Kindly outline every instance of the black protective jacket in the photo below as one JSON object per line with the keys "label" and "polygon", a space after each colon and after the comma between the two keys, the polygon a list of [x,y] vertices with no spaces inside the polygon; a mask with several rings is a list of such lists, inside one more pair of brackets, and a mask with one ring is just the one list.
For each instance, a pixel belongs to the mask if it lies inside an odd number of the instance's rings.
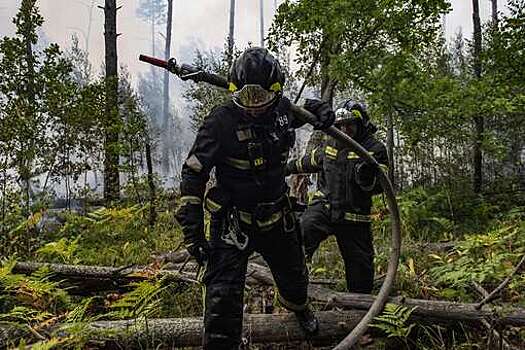
{"label": "black protective jacket", "polygon": [[[332,221],[338,221],[345,220],[361,222],[368,222],[371,209],[373,195],[381,192],[381,187],[375,176],[371,177],[364,175],[364,172],[360,172],[360,163],[365,162],[346,147],[342,147],[337,141],[325,139],[324,144],[301,158],[287,163],[287,174],[306,173],[319,173],[317,186],[318,190],[312,197],[312,201],[324,201],[329,204]],[[385,146],[373,137],[373,133],[377,130],[373,126],[367,130],[363,131],[361,137],[357,141],[376,158],[380,165],[386,167],[388,163],[388,158]]]}
{"label": "black protective jacket", "polygon": [[185,237],[193,237],[204,238],[203,227],[203,199],[210,172],[215,167],[216,184],[222,195],[227,195],[228,204],[246,212],[252,212],[259,203],[274,202],[282,198],[288,191],[285,179],[285,169],[289,151],[295,141],[295,129],[303,124],[294,118],[289,111],[289,100],[283,98],[275,109],[265,115],[254,118],[245,114],[231,102],[215,108],[205,120],[198,132],[195,141],[182,170],[181,195],[181,206],[177,213],[177,219],[181,225]]}

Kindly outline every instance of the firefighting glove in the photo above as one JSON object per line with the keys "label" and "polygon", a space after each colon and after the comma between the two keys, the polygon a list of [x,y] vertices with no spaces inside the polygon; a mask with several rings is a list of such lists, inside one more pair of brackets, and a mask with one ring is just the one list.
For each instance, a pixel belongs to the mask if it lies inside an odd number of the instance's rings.
{"label": "firefighting glove", "polygon": [[335,119],[335,113],[327,102],[322,101],[314,99],[308,99],[305,101],[304,108],[313,114],[317,117],[317,121],[312,124],[316,130],[321,130],[326,129],[332,125]]}
{"label": "firefighting glove", "polygon": [[184,241],[187,250],[195,259],[199,265],[204,265],[208,259],[209,253],[209,247],[208,242],[204,239],[194,240],[186,239],[186,237]]}
{"label": "firefighting glove", "polygon": [[180,226],[181,226],[184,238],[184,243],[188,251],[197,261],[201,266],[205,261],[208,254],[208,243],[204,235],[203,220],[204,215],[203,212],[202,204],[199,204],[200,199],[196,199],[197,203],[188,201],[182,204],[175,213],[175,217]]}
{"label": "firefighting glove", "polygon": [[361,162],[357,164],[355,169],[356,173],[356,182],[365,190],[369,189],[375,185],[376,181],[376,177],[378,173],[379,169],[376,165],[365,162]]}

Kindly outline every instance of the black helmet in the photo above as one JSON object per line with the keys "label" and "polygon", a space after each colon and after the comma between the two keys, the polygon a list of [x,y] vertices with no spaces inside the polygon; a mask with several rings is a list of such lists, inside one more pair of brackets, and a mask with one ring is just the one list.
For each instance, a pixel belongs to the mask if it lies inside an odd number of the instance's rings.
{"label": "black helmet", "polygon": [[365,103],[352,100],[348,100],[341,104],[339,108],[335,112],[336,118],[333,125],[339,125],[345,123],[354,121],[361,122],[366,129],[370,124],[369,117],[367,111],[367,107]]}
{"label": "black helmet", "polygon": [[266,49],[258,47],[253,47],[245,50],[235,61],[232,65],[229,76],[229,89],[232,94],[233,102],[242,109],[253,112],[259,112],[265,110],[279,101],[282,96],[282,90],[285,80],[280,64]]}

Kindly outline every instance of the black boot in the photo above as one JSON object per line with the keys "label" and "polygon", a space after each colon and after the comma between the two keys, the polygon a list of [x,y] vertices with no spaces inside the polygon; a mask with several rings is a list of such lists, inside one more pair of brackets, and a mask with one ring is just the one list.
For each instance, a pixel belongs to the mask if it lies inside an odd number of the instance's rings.
{"label": "black boot", "polygon": [[317,335],[319,328],[319,322],[315,315],[309,306],[305,310],[294,312],[298,320],[300,325],[305,332],[307,337]]}

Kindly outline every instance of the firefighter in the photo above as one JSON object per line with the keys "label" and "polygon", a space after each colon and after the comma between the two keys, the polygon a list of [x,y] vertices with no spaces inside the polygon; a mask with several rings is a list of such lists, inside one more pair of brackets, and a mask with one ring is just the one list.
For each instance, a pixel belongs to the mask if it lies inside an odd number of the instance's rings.
{"label": "firefighter", "polygon": [[[229,76],[229,89],[232,94],[231,101],[212,110],[200,129],[182,169],[181,204],[176,217],[182,228],[186,248],[205,269],[202,280],[205,287],[203,349],[237,349],[241,343],[243,310],[243,295],[248,258],[252,252],[260,253],[270,268],[276,283],[280,303],[294,313],[308,336],[318,331],[318,322],[308,304],[307,297],[308,278],[299,226],[295,218],[288,195],[288,188],[285,181],[285,170],[289,152],[295,141],[294,129],[303,125],[290,114],[290,101],[281,94],[285,79],[278,61],[264,48],[249,48],[233,63]],[[318,117],[314,128],[325,129],[333,123],[335,116],[329,105],[317,100],[308,100],[304,107]],[[210,212],[210,240],[205,237],[203,207]],[[216,185],[205,193],[210,171],[215,168]]]}
{"label": "firefighter", "polygon": [[[301,219],[301,225],[304,237],[306,257],[310,260],[322,241],[331,235],[335,235],[340,252],[344,261],[347,287],[348,291],[359,293],[370,293],[373,286],[374,271],[373,262],[374,255],[370,215],[373,195],[381,192],[381,187],[377,178],[379,169],[360,158],[347,147],[342,146],[338,141],[325,139],[323,145],[300,159],[290,161],[287,166],[287,174],[310,173],[319,173],[318,187]],[[336,112],[335,126],[359,143],[376,158],[381,165],[386,167],[388,163],[387,151],[384,145],[373,137],[377,129],[370,121],[365,103],[348,100]]]}

